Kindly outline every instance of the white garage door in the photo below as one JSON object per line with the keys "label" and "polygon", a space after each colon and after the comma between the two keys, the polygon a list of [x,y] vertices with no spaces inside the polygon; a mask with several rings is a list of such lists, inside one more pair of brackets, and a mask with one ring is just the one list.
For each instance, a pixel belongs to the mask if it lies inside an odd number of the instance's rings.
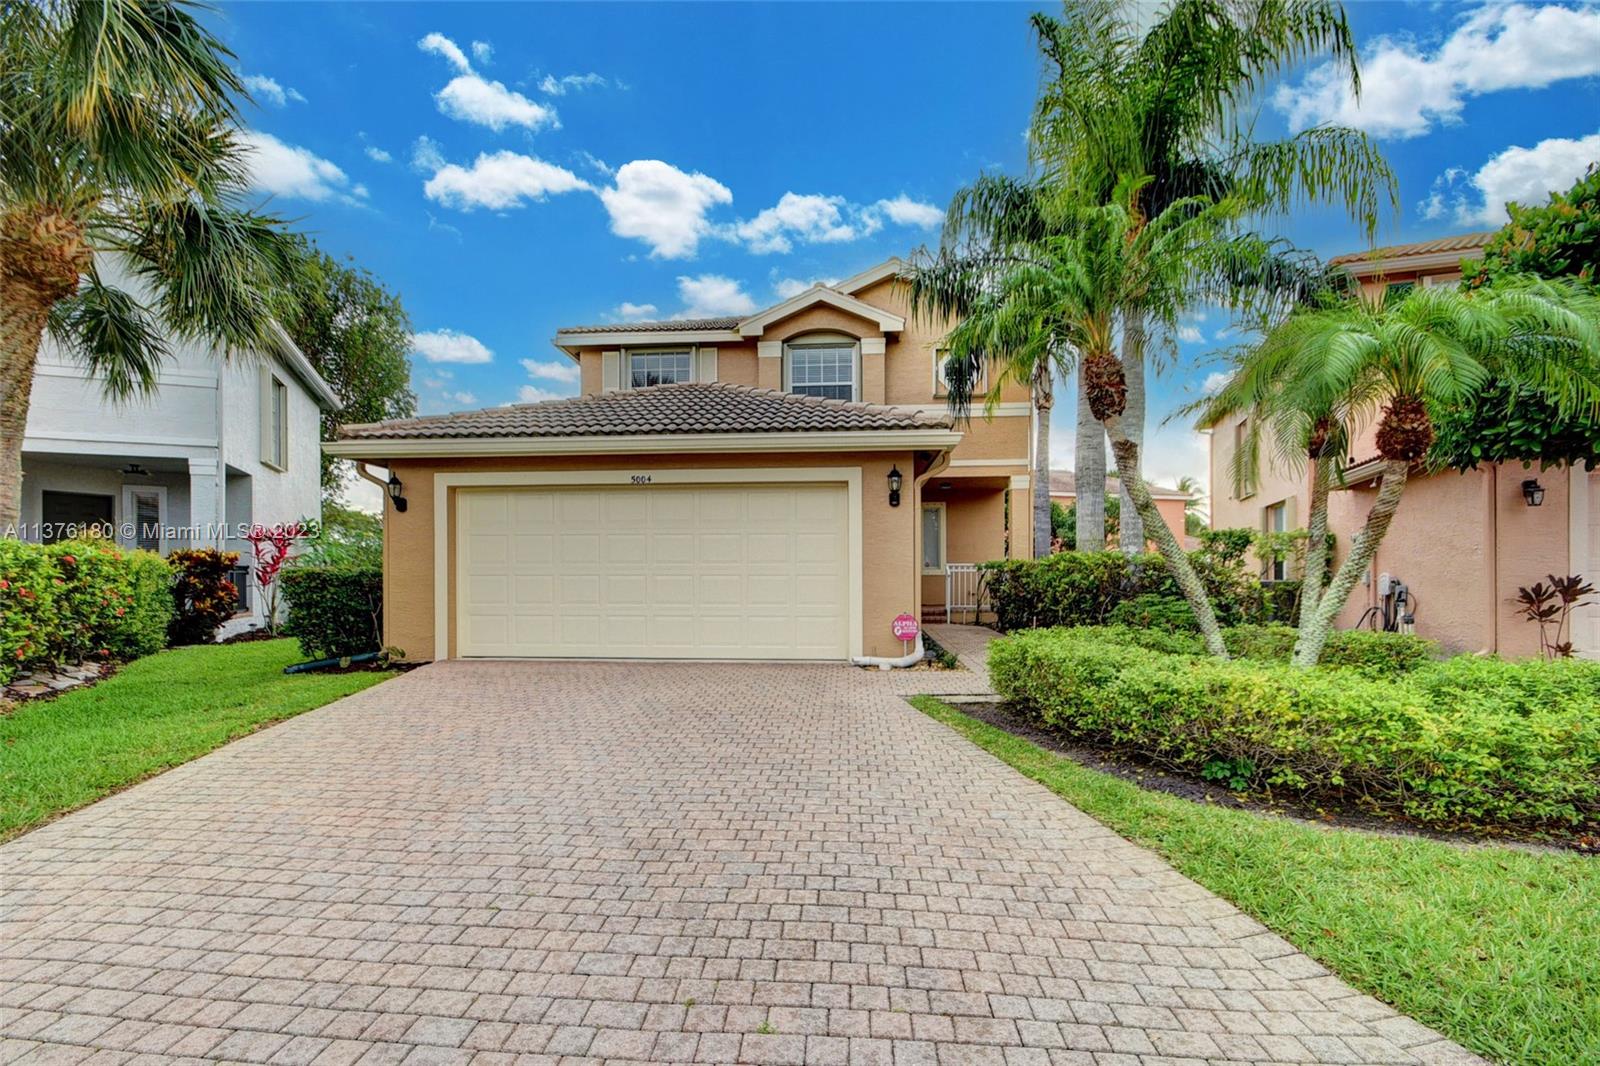
{"label": "white garage door", "polygon": [[847,494],[843,485],[787,485],[783,486],[661,486],[459,490],[457,508],[457,655],[492,657],[846,659],[849,629],[848,592]]}

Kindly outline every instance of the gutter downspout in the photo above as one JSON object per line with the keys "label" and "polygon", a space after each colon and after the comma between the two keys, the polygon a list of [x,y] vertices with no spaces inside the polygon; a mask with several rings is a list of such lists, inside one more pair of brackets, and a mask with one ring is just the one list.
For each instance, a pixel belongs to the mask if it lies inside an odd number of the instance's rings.
{"label": "gutter downspout", "polygon": [[1489,466],[1488,485],[1487,528],[1487,548],[1489,581],[1487,611],[1489,622],[1489,654],[1499,654],[1499,606],[1498,587],[1500,574],[1498,544],[1498,479],[1499,463],[1494,463]]}
{"label": "gutter downspout", "polygon": [[[919,617],[918,634],[912,652],[902,657],[883,657],[855,656],[850,659],[853,665],[868,667],[874,666],[884,671],[911,667],[924,658],[926,653]],[[912,497],[914,504],[920,504],[922,486],[930,478],[948,468],[952,449],[945,449],[923,474],[914,479]],[[915,604],[920,616],[921,600],[920,588],[921,574],[921,523],[918,519],[914,524],[913,547],[913,563],[914,579],[913,588],[917,589]]]}

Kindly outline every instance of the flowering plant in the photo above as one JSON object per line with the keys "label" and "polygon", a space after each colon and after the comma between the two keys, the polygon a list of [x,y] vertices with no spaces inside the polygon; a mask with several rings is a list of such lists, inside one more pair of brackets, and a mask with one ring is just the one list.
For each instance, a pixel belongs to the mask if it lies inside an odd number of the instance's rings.
{"label": "flowering plant", "polygon": [[314,525],[306,520],[289,523],[281,523],[269,526],[253,525],[246,537],[251,546],[254,559],[254,579],[261,591],[265,624],[268,631],[276,634],[279,614],[278,608],[280,585],[277,579],[280,572],[289,562],[296,542],[316,535]]}

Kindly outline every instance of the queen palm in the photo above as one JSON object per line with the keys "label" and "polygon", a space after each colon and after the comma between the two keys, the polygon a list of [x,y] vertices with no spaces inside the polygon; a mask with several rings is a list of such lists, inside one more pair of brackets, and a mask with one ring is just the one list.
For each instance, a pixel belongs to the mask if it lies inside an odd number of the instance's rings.
{"label": "queen palm", "polygon": [[1119,473],[1174,579],[1190,603],[1211,653],[1226,656],[1215,614],[1191,562],[1159,514],[1142,477],[1139,443],[1128,435],[1124,419],[1128,386],[1116,348],[1116,317],[1130,306],[1164,329],[1172,329],[1187,297],[1242,242],[1227,238],[1240,205],[1200,197],[1176,201],[1155,218],[1142,218],[1135,206],[1149,179],[1123,181],[1108,203],[1062,200],[1050,205],[1052,234],[990,262],[990,273],[975,278],[965,257],[949,254],[919,262],[910,273],[912,307],[920,312],[961,316],[946,340],[956,393],[975,368],[994,363],[1013,376],[1044,366],[1080,374],[1088,407],[1111,444]]}
{"label": "queen palm", "polygon": [[[1395,181],[1379,150],[1363,133],[1322,125],[1282,141],[1260,142],[1253,138],[1253,101],[1261,86],[1287,67],[1319,54],[1330,55],[1353,90],[1359,90],[1356,50],[1342,6],[1333,0],[1174,0],[1151,21],[1144,6],[1111,0],[1072,0],[1059,18],[1035,14],[1033,25],[1054,75],[1038,98],[1030,150],[1043,183],[1074,188],[1090,200],[1103,201],[1124,179],[1149,177],[1133,209],[1136,220],[1156,217],[1177,200],[1193,196],[1230,196],[1258,212],[1281,211],[1313,198],[1337,201],[1370,232],[1375,228],[1384,194],[1394,202]],[[1120,352],[1128,388],[1125,426],[1130,440],[1141,443],[1145,416],[1144,376],[1152,337],[1138,307],[1120,310]],[[1120,545],[1129,554],[1143,550],[1145,535],[1137,509],[1129,506],[1131,483],[1124,479]]]}
{"label": "queen palm", "polygon": [[243,93],[228,50],[196,20],[182,0],[24,0],[0,5],[0,528],[14,527],[19,515],[20,455],[37,355],[46,330],[100,376],[109,395],[119,399],[150,388],[166,349],[162,330],[211,340],[228,353],[261,349],[273,328],[267,304],[290,254],[274,221],[236,207],[245,177],[231,94]]}
{"label": "queen palm", "polygon": [[[1528,387],[1567,415],[1600,416],[1600,296],[1582,285],[1517,278],[1473,293],[1442,287],[1421,289],[1402,299],[1374,303],[1357,299],[1290,316],[1239,362],[1226,403],[1235,408],[1251,406],[1283,447],[1299,441],[1320,475],[1320,492],[1313,496],[1313,526],[1326,530],[1328,476],[1361,426],[1376,425],[1374,443],[1380,466],[1378,492],[1366,519],[1325,589],[1304,599],[1293,662],[1304,667],[1317,663],[1332,626],[1391,525],[1412,467],[1424,462],[1434,438],[1434,412],[1471,404],[1493,378]],[[1321,560],[1308,559],[1307,578],[1320,577]]]}

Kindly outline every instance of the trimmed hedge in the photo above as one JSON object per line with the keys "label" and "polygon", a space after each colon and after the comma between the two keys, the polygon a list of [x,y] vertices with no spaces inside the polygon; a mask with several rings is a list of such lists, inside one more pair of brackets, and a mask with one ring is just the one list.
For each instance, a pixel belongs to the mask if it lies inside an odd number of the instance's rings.
{"label": "trimmed hedge", "polygon": [[[1330,633],[1320,665],[1350,667],[1375,676],[1391,676],[1406,673],[1435,658],[1439,649],[1435,643],[1412,635],[1364,630],[1349,630]],[[1173,654],[1198,656],[1207,654],[1200,636],[1191,629],[1134,624],[1102,627],[1078,627],[1078,632],[1092,632],[1106,642],[1136,646]],[[1231,655],[1239,659],[1288,662],[1298,632],[1291,627],[1280,625],[1246,625],[1223,629],[1223,639]]]}
{"label": "trimmed hedge", "polygon": [[164,648],[172,606],[170,575],[166,563],[155,553],[125,549],[100,538],[85,538],[45,545],[0,539],[0,684],[7,683],[20,672],[88,658],[132,659]]}
{"label": "trimmed hedge", "polygon": [[297,564],[284,570],[280,578],[288,608],[288,616],[282,632],[298,639],[303,652],[311,658],[336,658],[380,650],[382,646],[382,572],[380,567],[344,566],[306,566]]}
{"label": "trimmed hedge", "polygon": [[[1409,671],[1381,676],[1341,667],[1300,670],[1266,660],[1225,661],[1140,645],[1158,640],[1173,648],[1175,634],[1136,630],[1057,629],[1022,632],[991,644],[987,666],[996,691],[1049,727],[1186,772],[1228,780],[1237,788],[1290,790],[1311,797],[1354,799],[1378,812],[1398,814],[1432,825],[1600,826],[1600,663],[1516,662],[1461,657],[1435,662],[1385,652],[1364,662],[1410,663]],[[1359,651],[1397,642],[1360,638]]]}

